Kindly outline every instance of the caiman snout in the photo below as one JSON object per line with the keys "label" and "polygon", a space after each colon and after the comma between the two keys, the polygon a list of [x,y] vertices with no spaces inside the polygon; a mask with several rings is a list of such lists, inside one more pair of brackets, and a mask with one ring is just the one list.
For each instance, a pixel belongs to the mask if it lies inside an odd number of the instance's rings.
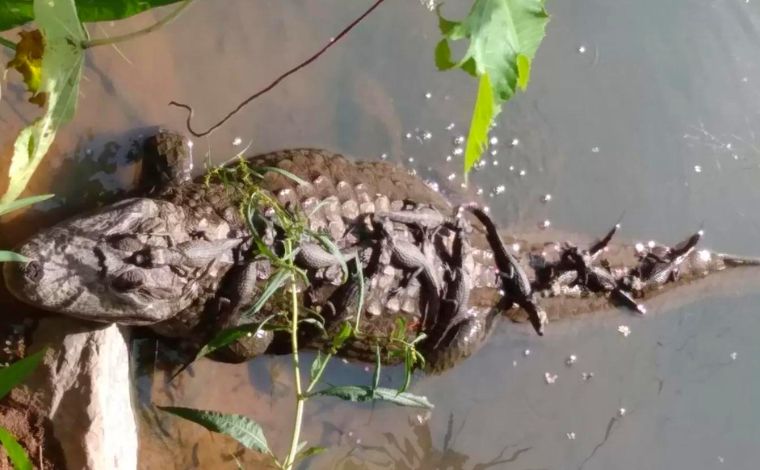
{"label": "caiman snout", "polygon": [[191,303],[202,290],[193,274],[196,270],[182,270],[170,260],[159,266],[146,266],[139,254],[146,250],[170,250],[171,244],[180,244],[189,238],[184,227],[184,212],[171,202],[139,198],[125,200],[96,212],[68,220],[48,229],[41,231],[15,250],[30,260],[25,263],[6,263],[2,268],[8,291],[20,300],[41,309],[94,321],[137,325],[154,323],[171,318]]}
{"label": "caiman snout", "polygon": [[23,277],[28,281],[34,283],[38,282],[42,277],[43,273],[42,266],[39,262],[33,260],[25,264],[23,268]]}

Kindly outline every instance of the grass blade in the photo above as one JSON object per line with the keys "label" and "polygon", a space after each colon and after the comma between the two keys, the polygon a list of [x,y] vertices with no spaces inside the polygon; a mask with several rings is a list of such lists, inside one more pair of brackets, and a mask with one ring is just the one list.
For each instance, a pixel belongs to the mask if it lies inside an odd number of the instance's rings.
{"label": "grass blade", "polygon": [[5,396],[16,386],[28,377],[37,367],[43,358],[47,348],[44,348],[38,352],[16,362],[7,367],[0,369],[0,399]]}
{"label": "grass blade", "polygon": [[33,470],[33,467],[24,448],[20,445],[11,432],[0,425],[0,443],[3,447],[15,470]]}
{"label": "grass blade", "polygon": [[55,196],[52,194],[42,195],[34,196],[16,200],[11,202],[7,203],[0,204],[0,216],[4,215],[8,213],[22,208],[31,205],[47,200]]}
{"label": "grass blade", "polygon": [[0,250],[0,263],[7,262],[19,262],[24,263],[30,260],[26,257],[17,253],[9,251],[4,251]]}

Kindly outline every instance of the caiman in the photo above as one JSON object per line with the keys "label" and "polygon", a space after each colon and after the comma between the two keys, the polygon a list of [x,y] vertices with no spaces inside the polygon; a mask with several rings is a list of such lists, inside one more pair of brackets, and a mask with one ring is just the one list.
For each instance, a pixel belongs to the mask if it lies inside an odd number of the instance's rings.
{"label": "caiman", "polygon": [[[663,269],[678,272],[678,276],[641,279],[640,263],[652,261],[631,245],[610,243],[611,233],[603,241],[602,262],[592,268],[611,284],[603,289],[590,289],[577,279],[589,276],[575,273],[570,283],[539,282],[528,260],[540,258],[544,267],[552,265],[563,271],[562,243],[522,239],[499,232],[484,209],[458,210],[440,193],[403,168],[384,162],[360,162],[320,149],[287,150],[256,156],[227,167],[245,169],[220,175],[218,171],[191,180],[192,162],[184,140],[174,133],[161,133],[147,140],[139,195],[43,229],[16,250],[31,261],[4,265],[4,276],[9,291],[22,301],[48,311],[98,322],[148,326],[159,335],[207,340],[220,329],[244,322],[257,323],[287,307],[287,297],[274,295],[256,315],[246,315],[277,269],[252,240],[253,219],[261,223],[259,242],[281,255],[283,230],[271,222],[275,207],[304,216],[310,230],[328,235],[334,242],[333,250],[313,241],[303,241],[294,260],[306,273],[308,281],[301,286],[303,313],[323,319],[326,335],[313,330],[299,342],[306,348],[326,348],[339,324],[355,319],[360,303],[359,333],[346,343],[338,354],[366,361],[374,360],[376,344],[389,351],[400,337],[409,343],[424,331],[429,337],[420,344],[430,370],[440,371],[469,356],[483,344],[500,314],[522,321],[528,317],[521,307],[529,307],[535,329],[543,329],[545,321],[609,308],[610,292],[620,289],[642,300],[732,266],[760,265],[758,260],[693,249],[674,258],[656,257]],[[282,333],[263,328],[233,349],[238,360],[273,350],[270,343]],[[250,196],[239,189],[253,181],[259,189],[278,202],[255,207],[255,215],[242,210]],[[254,168],[262,168],[261,179],[255,180]]]}

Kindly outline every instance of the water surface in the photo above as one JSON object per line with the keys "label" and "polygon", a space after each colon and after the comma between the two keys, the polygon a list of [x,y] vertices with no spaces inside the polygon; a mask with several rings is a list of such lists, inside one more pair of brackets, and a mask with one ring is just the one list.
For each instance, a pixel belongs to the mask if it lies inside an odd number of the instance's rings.
{"label": "water surface", "polygon": [[[471,191],[481,188],[498,221],[514,230],[531,229],[544,220],[567,232],[599,234],[624,213],[623,238],[676,242],[703,224],[707,246],[729,252],[759,255],[760,105],[758,52],[760,15],[755,1],[583,0],[548,4],[552,19],[534,65],[530,89],[507,105],[492,136],[499,138],[483,169],[473,174]],[[536,338],[527,326],[501,322],[486,346],[465,364],[442,375],[416,378],[412,391],[428,396],[437,406],[431,414],[382,404],[370,406],[315,400],[307,406],[304,439],[331,448],[303,468],[497,469],[754,469],[760,456],[760,378],[758,291],[724,282],[721,286],[698,288],[653,304],[653,315],[643,319],[618,311],[552,324],[546,337]],[[171,99],[193,104],[198,127],[214,122],[237,102],[310,54],[361,12],[365,5],[332,0],[296,2],[229,0],[197,3],[164,31],[112,48],[91,52],[76,119],[62,131],[50,156],[31,185],[34,192],[54,191],[66,208],[102,198],[105,191],[134,184],[136,167],[130,162],[131,139],[158,125],[182,129],[184,114],[166,106]],[[322,147],[368,158],[386,157],[456,188],[461,182],[461,158],[453,154],[455,136],[465,134],[476,84],[462,73],[436,73],[431,55],[438,36],[435,18],[414,2],[391,1],[379,8],[369,19],[308,69],[293,76],[209,137],[195,140],[195,162],[226,160],[249,143],[251,153],[296,146]],[[289,357],[267,357],[242,367],[200,362],[174,386],[163,386],[161,376],[141,385],[139,397],[157,402],[248,414],[263,425],[274,450],[285,452],[293,415]],[[143,427],[143,468],[235,468],[234,458],[255,468],[257,457],[226,438],[146,412],[154,428]],[[0,106],[0,150],[8,153],[17,130],[35,113],[15,83],[6,90]],[[335,362],[328,371],[329,382],[352,383],[371,380],[365,365]],[[118,25],[104,24],[91,28],[92,35],[115,34],[151,23],[150,12]],[[18,239],[34,227],[17,225],[3,238]],[[398,384],[398,370],[388,369],[382,380]],[[546,372],[558,375],[554,385],[545,383]],[[622,324],[632,330],[628,338],[617,332]],[[569,355],[578,356],[575,365],[564,364]]]}

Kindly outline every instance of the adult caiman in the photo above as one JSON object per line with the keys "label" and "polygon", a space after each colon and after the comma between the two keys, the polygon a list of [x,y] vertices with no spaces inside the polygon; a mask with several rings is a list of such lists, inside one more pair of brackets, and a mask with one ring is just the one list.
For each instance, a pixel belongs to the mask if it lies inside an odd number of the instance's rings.
{"label": "adult caiman", "polygon": [[[309,275],[302,294],[303,310],[323,319],[326,332],[334,332],[343,321],[353,319],[361,302],[360,334],[347,342],[339,354],[363,360],[373,360],[376,344],[391,350],[393,337],[411,341],[424,331],[429,337],[421,346],[431,370],[442,370],[471,355],[484,342],[501,312],[515,320],[528,318],[519,306],[529,305],[537,331],[549,320],[609,308],[609,292],[622,289],[644,300],[705,275],[731,267],[760,264],[758,260],[693,249],[672,257],[643,253],[644,247],[610,243],[607,236],[601,263],[589,272],[605,273],[605,289],[587,289],[575,274],[572,282],[558,285],[551,276],[540,283],[528,259],[540,257],[544,266],[558,266],[557,280],[563,276],[562,252],[568,247],[546,237],[523,240],[500,233],[482,209],[470,223],[443,195],[404,169],[385,162],[358,162],[324,150],[308,149],[287,150],[256,156],[228,167],[242,170],[190,178],[191,159],[181,136],[163,132],[146,141],[141,194],[42,230],[16,250],[31,260],[24,264],[5,264],[4,275],[9,291],[22,301],[48,311],[99,322],[114,322],[127,325],[147,325],[160,335],[208,340],[216,330],[243,322],[255,323],[286,307],[276,295],[250,319],[244,315],[258,298],[275,269],[252,241],[248,214],[241,210],[250,196],[239,188],[253,184],[290,213],[304,215],[310,230],[330,235],[340,253],[312,241],[302,243],[294,260]],[[275,207],[263,203],[257,210],[263,240],[272,251],[282,251],[282,229],[271,223]],[[275,333],[262,329],[238,345],[237,354],[247,358],[269,350]],[[653,259],[678,276],[641,280],[639,264]],[[323,348],[331,338],[313,331],[300,341],[305,347]],[[352,274],[346,282],[339,258]],[[364,296],[355,282],[361,272]],[[478,222],[485,223],[487,229],[478,231]],[[252,169],[262,168],[260,180]]]}

